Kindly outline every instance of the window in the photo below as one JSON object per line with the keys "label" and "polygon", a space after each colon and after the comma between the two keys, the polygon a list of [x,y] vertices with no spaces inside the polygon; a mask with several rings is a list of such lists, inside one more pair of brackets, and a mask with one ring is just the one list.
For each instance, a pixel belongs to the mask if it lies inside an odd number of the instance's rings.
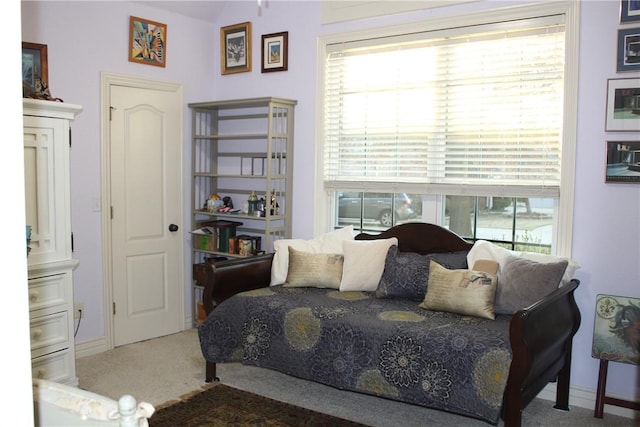
{"label": "window", "polygon": [[[323,189],[329,193],[330,223],[338,227],[344,225],[346,218],[354,218],[363,230],[382,228],[407,220],[423,220],[441,224],[468,238],[493,240],[520,249],[560,253],[555,246],[557,240],[570,234],[559,235],[560,221],[572,207],[574,131],[571,119],[567,74],[575,60],[568,52],[567,27],[573,24],[566,10],[541,13],[543,6],[534,13],[529,8],[523,17],[515,15],[497,21],[495,13],[478,17],[473,25],[458,26],[453,18],[451,28],[425,28],[420,30],[386,31],[385,36],[364,38],[355,34],[325,40],[324,95],[321,152]],[[385,193],[391,214],[390,221],[377,219],[367,209],[374,193]],[[404,194],[410,201],[411,216],[398,215],[396,199]],[[345,195],[351,195],[352,208],[360,208],[360,217],[345,216]],[[562,157],[569,152],[570,161]]]}
{"label": "window", "polygon": [[400,222],[417,218],[418,214],[414,209],[411,198],[406,193],[398,193],[394,194],[386,193],[354,192],[344,191],[336,191],[337,221],[339,227],[351,224],[356,228],[360,230],[373,230],[386,229]]}

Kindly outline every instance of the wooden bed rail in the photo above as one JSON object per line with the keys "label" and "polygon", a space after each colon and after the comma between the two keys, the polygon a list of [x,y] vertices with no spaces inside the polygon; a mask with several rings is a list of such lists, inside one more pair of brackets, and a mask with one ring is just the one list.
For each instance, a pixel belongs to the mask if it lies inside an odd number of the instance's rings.
{"label": "wooden bed rail", "polygon": [[559,288],[542,300],[525,309],[518,311],[513,317],[510,323],[510,340],[513,358],[506,388],[503,417],[506,426],[519,426],[521,422],[522,410],[549,382],[557,380],[556,399],[555,408],[568,411],[572,345],[573,337],[580,326],[581,318],[573,293],[580,283],[574,278],[567,284]]}

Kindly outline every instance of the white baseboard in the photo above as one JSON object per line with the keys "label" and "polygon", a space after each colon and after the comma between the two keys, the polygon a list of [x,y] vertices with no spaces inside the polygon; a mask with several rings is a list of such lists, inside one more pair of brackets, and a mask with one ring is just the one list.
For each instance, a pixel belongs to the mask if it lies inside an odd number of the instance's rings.
{"label": "white baseboard", "polygon": [[[586,389],[574,386],[571,385],[569,395],[569,404],[572,406],[588,409],[595,410],[595,406],[596,394],[595,390]],[[633,419],[640,419],[640,411],[636,411],[629,409],[612,405],[604,404],[604,410],[605,416],[608,414],[620,416]],[[555,401],[556,393],[556,383],[550,383],[535,397],[547,400]],[[609,394],[606,396],[627,400],[627,397]]]}
{"label": "white baseboard", "polygon": [[[77,343],[76,342],[75,352],[76,358],[80,358],[97,354],[101,353],[108,350],[105,337],[103,337],[94,339]],[[185,319],[184,330],[193,328],[192,317],[188,315]]]}
{"label": "white baseboard", "polygon": [[75,350],[76,358],[80,358],[101,353],[108,350],[105,337],[102,337],[91,340],[82,342],[76,344]]}
{"label": "white baseboard", "polygon": [[192,316],[187,316],[185,319],[184,330],[190,329],[194,327],[193,324]]}

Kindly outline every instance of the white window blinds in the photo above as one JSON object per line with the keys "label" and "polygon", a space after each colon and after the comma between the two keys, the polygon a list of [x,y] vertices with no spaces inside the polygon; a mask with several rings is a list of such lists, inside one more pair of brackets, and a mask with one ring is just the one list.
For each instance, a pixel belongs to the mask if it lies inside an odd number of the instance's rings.
{"label": "white window blinds", "polygon": [[325,75],[324,178],[326,189],[370,189],[456,195],[489,195],[557,197],[559,193],[562,138],[565,42],[563,15],[534,19],[338,44],[328,46]]}

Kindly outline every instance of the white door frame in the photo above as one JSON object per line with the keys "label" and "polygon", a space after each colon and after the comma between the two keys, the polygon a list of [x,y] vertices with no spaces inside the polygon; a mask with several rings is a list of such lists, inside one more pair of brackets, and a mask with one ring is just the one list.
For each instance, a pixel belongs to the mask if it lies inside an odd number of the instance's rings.
{"label": "white door frame", "polygon": [[[112,316],[113,298],[112,290],[113,286],[112,270],[113,264],[111,235],[112,231],[110,214],[111,198],[111,183],[110,116],[110,90],[111,86],[126,86],[136,88],[157,90],[171,92],[179,92],[182,98],[182,84],[106,72],[101,72],[101,202],[103,281],[104,320],[105,340],[106,351],[114,348],[114,317]],[[180,294],[183,297],[179,307],[184,307],[184,289]],[[179,251],[181,259],[184,251]],[[183,258],[179,265],[184,265]],[[181,206],[184,206],[184,200],[182,200]],[[181,227],[184,221],[179,221]],[[182,158],[178,161],[182,163]]]}

